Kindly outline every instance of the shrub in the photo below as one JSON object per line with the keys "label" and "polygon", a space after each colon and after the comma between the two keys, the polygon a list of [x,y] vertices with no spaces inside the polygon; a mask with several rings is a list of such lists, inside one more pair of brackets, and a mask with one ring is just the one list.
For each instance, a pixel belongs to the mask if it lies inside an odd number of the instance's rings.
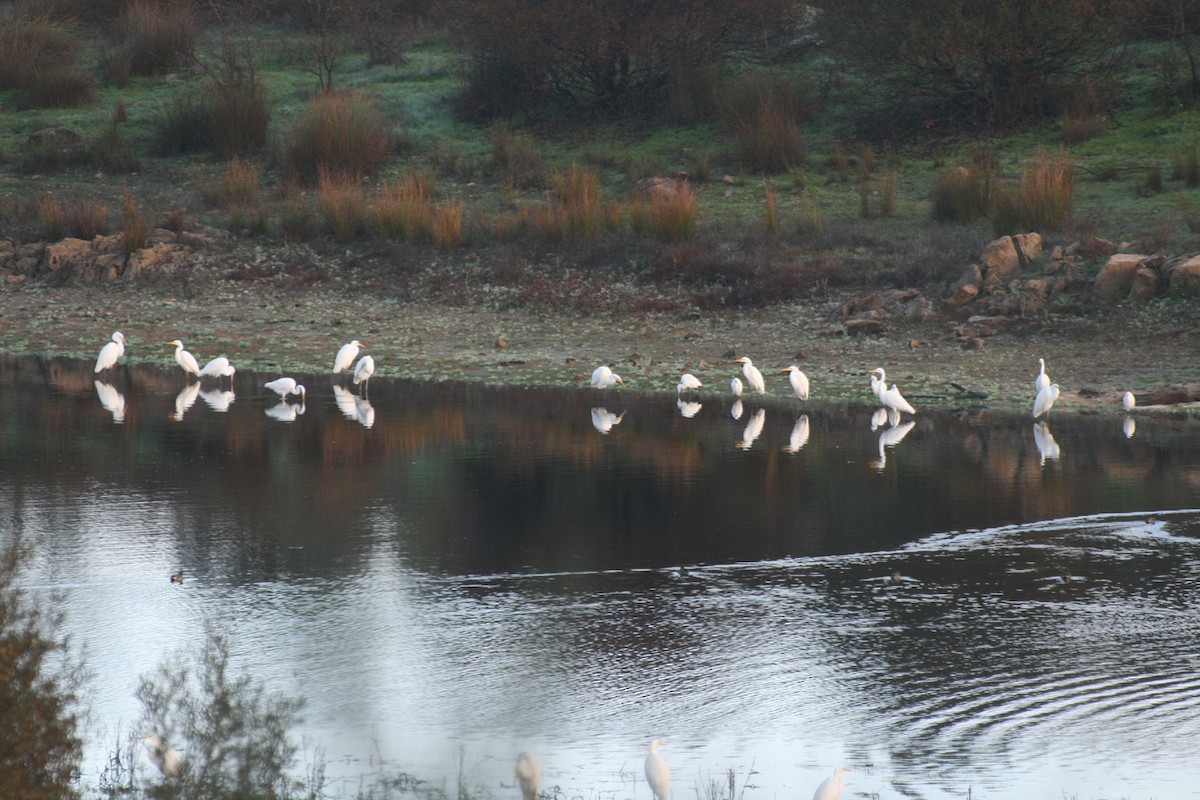
{"label": "shrub", "polygon": [[44,235],[47,241],[59,241],[66,235],[68,218],[65,204],[53,194],[47,193],[34,200],[35,210],[42,227]]}
{"label": "shrub", "polygon": [[158,74],[172,71],[189,61],[194,51],[197,33],[197,21],[188,0],[168,0],[162,3],[151,0],[130,0],[119,17],[116,27],[123,42],[122,49],[132,73],[142,75]]}
{"label": "shrub", "polygon": [[555,172],[553,179],[557,201],[563,212],[562,216],[566,234],[575,237],[592,238],[604,224],[604,210],[601,202],[599,186],[599,176],[595,171],[573,164],[570,169]]}
{"label": "shrub", "polygon": [[324,171],[320,173],[318,187],[318,200],[326,227],[339,241],[350,241],[361,235],[365,229],[367,210],[361,183],[357,178],[341,173]]}
{"label": "shrub", "polygon": [[697,211],[697,195],[688,184],[682,182],[674,192],[656,192],[634,199],[630,213],[630,220],[635,233],[650,235],[667,242],[683,241],[690,238],[694,231]]}
{"label": "shrub", "polygon": [[213,128],[213,113],[204,97],[191,92],[185,92],[176,95],[163,104],[152,116],[151,125],[153,132],[153,149],[156,154],[168,156],[201,152],[211,150],[215,143]]}
{"label": "shrub", "polygon": [[0,24],[0,91],[16,89],[16,105],[20,108],[63,108],[91,103],[94,93],[94,80],[78,66],[79,46],[68,21],[45,14],[19,13]]}
{"label": "shrub", "polygon": [[748,170],[772,173],[786,172],[804,163],[804,148],[800,133],[800,125],[787,107],[764,101],[753,118],[740,120],[734,127],[737,155]]}
{"label": "shrub", "polygon": [[286,239],[298,241],[305,241],[312,237],[312,216],[308,204],[301,199],[293,198],[282,203],[280,209],[280,231]]}
{"label": "shrub", "polygon": [[1061,231],[1072,211],[1075,174],[1074,161],[1067,155],[1050,156],[1039,152],[1033,163],[1023,168],[1020,183],[1020,198],[1021,220],[1025,229],[1041,231]]}
{"label": "shrub", "polygon": [[1180,146],[1176,151],[1172,160],[1172,180],[1181,181],[1189,188],[1195,188],[1200,185],[1200,146],[1193,140]]}
{"label": "shrub", "polygon": [[223,171],[223,197],[226,203],[231,206],[250,206],[256,203],[260,188],[260,171],[258,165],[251,161],[234,158],[226,161]]}
{"label": "shrub", "polygon": [[100,168],[110,173],[128,173],[138,169],[139,162],[135,151],[124,137],[116,120],[109,122],[104,129],[90,144],[90,151],[93,159]]}
{"label": "shrub", "polygon": [[230,63],[223,74],[211,76],[204,93],[205,104],[209,114],[209,128],[214,146],[223,158],[244,157],[261,151],[266,142],[271,116],[270,97],[253,68],[242,68]]}
{"label": "shrub", "polygon": [[358,92],[325,92],[316,96],[292,127],[282,157],[285,169],[293,177],[310,183],[319,179],[322,172],[357,180],[377,171],[389,154],[390,142],[386,126],[373,99]]}
{"label": "shrub", "polygon": [[136,199],[131,190],[126,189],[123,196],[121,229],[124,236],[124,244],[126,252],[130,253],[143,248],[147,245],[149,231]]}
{"label": "shrub", "polygon": [[433,209],[429,201],[432,191],[427,180],[421,176],[409,174],[380,188],[376,195],[373,210],[375,227],[385,238],[404,240],[416,239],[432,232]]}
{"label": "shrub", "polygon": [[544,157],[534,138],[528,134],[521,132],[516,132],[504,127],[495,127],[491,132],[492,145],[490,170],[491,174],[519,187],[526,188],[540,188],[546,184],[546,167]]}
{"label": "shrub", "polygon": [[434,241],[440,248],[447,249],[456,245],[462,240],[462,222],[464,207],[462,201],[450,201],[437,207],[433,215],[432,224],[432,233]]}
{"label": "shrub", "polygon": [[991,175],[977,168],[960,166],[941,174],[935,181],[931,194],[933,219],[939,222],[969,223],[987,215],[992,184]]}
{"label": "shrub", "polygon": [[101,235],[107,234],[109,229],[109,210],[107,206],[95,199],[73,199],[67,207],[67,223],[72,235],[78,238],[89,240]]}

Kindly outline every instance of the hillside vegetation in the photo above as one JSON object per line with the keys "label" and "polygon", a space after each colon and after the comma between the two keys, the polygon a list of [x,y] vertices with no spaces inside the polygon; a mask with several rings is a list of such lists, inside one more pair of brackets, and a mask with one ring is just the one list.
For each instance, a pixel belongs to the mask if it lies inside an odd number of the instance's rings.
{"label": "hillside vegetation", "polygon": [[[1051,245],[1099,236],[1148,254],[1192,250],[1200,233],[1196,30],[1200,2],[1087,0],[1050,4],[1012,2],[924,3],[904,7],[875,0],[835,0],[806,6],[759,0],[718,3],[561,3],[467,0],[444,7],[401,0],[305,0],[297,3],[165,0],[60,1],[13,6],[0,23],[1,220],[14,243],[120,234],[127,252],[145,245],[151,230],[213,226],[261,244],[301,242],[366,252],[401,278],[413,262],[435,259],[451,273],[519,283],[527,266],[566,263],[597,276],[611,272],[677,290],[694,307],[756,306],[801,299],[834,286],[947,288],[995,235],[1037,229]],[[523,295],[522,304],[560,303],[558,291]]]}

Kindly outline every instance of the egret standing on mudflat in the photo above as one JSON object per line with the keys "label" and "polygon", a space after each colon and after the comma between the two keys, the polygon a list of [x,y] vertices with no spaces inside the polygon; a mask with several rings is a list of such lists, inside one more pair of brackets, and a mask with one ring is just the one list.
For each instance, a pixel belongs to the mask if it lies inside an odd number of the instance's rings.
{"label": "egret standing on mudflat", "polygon": [[600,389],[604,389],[617,383],[625,385],[623,380],[620,376],[613,372],[609,366],[605,365],[601,365],[594,370],[591,376],[591,385],[595,388]]}
{"label": "egret standing on mudflat", "polygon": [[517,758],[515,775],[523,796],[523,800],[535,800],[538,793],[541,776],[541,769],[536,756],[528,752],[521,752]]}
{"label": "egret standing on mudflat", "polygon": [[902,396],[897,386],[893,384],[890,390],[886,385],[886,376],[883,368],[875,368],[869,372],[879,372],[878,382],[872,380],[872,388],[877,394],[881,403],[886,408],[911,414],[916,414],[915,410]]}
{"label": "egret standing on mudflat", "polygon": [[230,377],[230,386],[232,389],[233,379],[236,369],[225,356],[219,356],[208,362],[204,367],[200,369],[198,374],[200,378],[208,376],[222,378],[220,377]]}
{"label": "egret standing on mudflat", "polygon": [[166,778],[180,778],[183,771],[183,762],[179,753],[166,745],[158,734],[152,733],[138,738],[147,742],[146,747],[149,758]]}
{"label": "egret standing on mudflat", "polygon": [[352,381],[356,386],[363,383],[363,390],[365,394],[367,388],[367,384],[375,369],[375,364],[373,358],[368,355],[360,358],[355,367]]}
{"label": "egret standing on mudflat", "polygon": [[1050,384],[1039,391],[1035,399],[1032,415],[1035,419],[1049,412],[1059,397],[1060,391],[1058,384]]}
{"label": "egret standing on mudflat", "polygon": [[297,383],[293,378],[288,377],[284,377],[263,384],[265,387],[277,393],[281,399],[286,399],[287,395],[292,394],[300,395],[302,404],[306,397],[306,390],[304,386]]}
{"label": "egret standing on mudflat", "polygon": [[735,360],[735,363],[742,363],[743,376],[744,375],[750,388],[760,394],[766,394],[765,382],[761,372],[756,368],[748,357],[742,357]]}
{"label": "egret standing on mudflat", "polygon": [[1133,411],[1136,406],[1136,401],[1134,395],[1127,390],[1123,395],[1121,400],[1123,408],[1127,412]]}
{"label": "egret standing on mudflat", "polygon": [[114,366],[119,358],[124,354],[126,343],[125,336],[118,331],[112,334],[111,340],[101,348],[96,361],[94,372],[99,373]]}
{"label": "egret standing on mudflat", "polygon": [[730,380],[730,388],[733,395],[740,398],[743,392],[743,385],[740,379],[735,377]]}
{"label": "egret standing on mudflat", "polygon": [[[870,384],[871,390],[881,404],[884,402],[883,395],[887,391],[886,374],[883,368],[876,368],[869,371],[871,373]],[[874,375],[878,372],[878,376]]]}
{"label": "egret standing on mudflat", "polygon": [[670,769],[664,758],[658,752],[658,747],[665,743],[654,739],[649,746],[649,752],[645,761],[645,772],[647,781],[656,800],[669,800]]}
{"label": "egret standing on mudflat", "polygon": [[340,375],[350,369],[364,344],[355,339],[341,347],[336,354],[333,366],[333,373]]}
{"label": "egret standing on mudflat", "polygon": [[1041,392],[1042,390],[1050,385],[1050,379],[1045,369],[1045,362],[1043,358],[1039,358],[1039,373],[1035,380],[1035,392]]}
{"label": "egret standing on mudflat", "polygon": [[690,391],[694,391],[702,387],[702,383],[692,373],[683,373],[677,386],[677,395],[681,394],[684,390]]}
{"label": "egret standing on mudflat", "polygon": [[844,773],[851,771],[847,768],[843,767],[837,767],[834,772],[833,775],[825,779],[818,787],[813,796],[813,800],[838,800],[842,791],[844,784]]}
{"label": "egret standing on mudflat", "polygon": [[190,381],[190,376],[195,375],[199,378],[200,369],[196,358],[189,352],[184,349],[184,345],[181,340],[177,339],[165,343],[176,346],[175,359],[178,365],[184,370],[186,379]]}
{"label": "egret standing on mudflat", "polygon": [[781,370],[781,373],[789,373],[789,382],[796,397],[803,401],[807,401],[809,397],[809,382],[807,376],[797,366],[793,365]]}

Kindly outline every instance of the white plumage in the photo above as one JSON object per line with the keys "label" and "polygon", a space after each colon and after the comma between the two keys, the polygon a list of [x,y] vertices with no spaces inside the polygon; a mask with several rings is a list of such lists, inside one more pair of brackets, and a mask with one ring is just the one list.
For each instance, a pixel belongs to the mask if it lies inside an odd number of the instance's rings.
{"label": "white plumage", "polygon": [[1134,395],[1127,390],[1123,395],[1121,400],[1124,410],[1128,412],[1132,411],[1136,406],[1136,401]]}
{"label": "white plumage", "polygon": [[809,381],[806,375],[797,366],[793,365],[780,371],[789,374],[789,382],[796,397],[803,401],[807,401],[809,397]]}
{"label": "white plumage", "polygon": [[94,372],[99,373],[114,366],[119,358],[124,354],[126,343],[125,337],[118,331],[112,334],[111,340],[103,346],[98,354]]}
{"label": "white plumage", "polygon": [[813,800],[838,800],[842,791],[844,784],[844,773],[850,771],[847,767],[837,767],[834,772],[833,775],[825,779],[818,787],[813,796]]}
{"label": "white plumage", "polygon": [[670,768],[657,749],[664,743],[658,740],[653,740],[649,746],[649,752],[645,761],[645,772],[647,781],[656,800],[669,800]]}
{"label": "white plumage", "polygon": [[139,738],[146,742],[147,753],[150,759],[165,777],[175,779],[181,777],[183,770],[183,760],[179,753],[165,744],[158,734],[152,733]]}
{"label": "white plumage", "polygon": [[355,339],[341,347],[336,354],[333,366],[333,373],[338,374],[342,373],[350,369],[364,344]]}
{"label": "white plumage", "polygon": [[165,343],[167,343],[176,347],[175,358],[176,362],[184,371],[186,376],[195,375],[199,378],[200,369],[196,358],[189,352],[184,349],[184,345],[181,340],[177,339]]}
{"label": "white plumage", "polygon": [[1043,358],[1039,358],[1039,373],[1035,380],[1035,392],[1041,392],[1042,390],[1050,385],[1050,379],[1045,369],[1045,362]]}
{"label": "white plumage", "polygon": [[1035,399],[1032,415],[1035,419],[1049,412],[1059,397],[1060,391],[1058,384],[1050,384],[1039,391]]}
{"label": "white plumage", "polygon": [[623,379],[615,373],[606,365],[601,365],[594,370],[591,376],[591,385],[598,389],[604,389],[617,383],[624,385]]}
{"label": "white plumage", "polygon": [[523,796],[523,800],[535,800],[539,790],[541,775],[541,768],[535,755],[528,752],[521,752],[517,758],[515,776]]}
{"label": "white plumage", "polygon": [[230,363],[229,359],[223,356],[219,356],[208,362],[198,373],[199,377],[229,377],[231,387],[233,377],[237,369]]}
{"label": "white plumage", "polygon": [[355,367],[352,381],[355,385],[364,384],[364,390],[375,369],[375,364],[373,358],[368,355],[360,358]]}
{"label": "white plumage", "polygon": [[743,374],[750,388],[760,394],[766,394],[765,382],[763,377],[761,371],[756,368],[748,357],[742,357],[735,360],[735,363],[741,363]]}
{"label": "white plumage", "polygon": [[304,386],[297,383],[293,378],[288,377],[284,377],[263,384],[265,387],[277,393],[281,398],[285,398],[290,394],[299,394],[303,403],[306,396],[306,390]]}
{"label": "white plumage", "polygon": [[736,397],[741,397],[743,390],[743,386],[742,382],[739,378],[735,377],[730,380],[730,387],[732,394]]}
{"label": "white plumage", "polygon": [[677,395],[685,391],[693,391],[702,387],[702,383],[692,373],[683,373],[677,386]]}

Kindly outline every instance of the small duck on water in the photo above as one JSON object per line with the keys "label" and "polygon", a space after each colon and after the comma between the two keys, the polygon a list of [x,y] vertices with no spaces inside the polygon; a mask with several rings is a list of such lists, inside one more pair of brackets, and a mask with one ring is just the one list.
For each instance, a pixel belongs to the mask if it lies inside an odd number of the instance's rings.
{"label": "small duck on water", "polygon": [[184,579],[184,573],[182,569],[177,572],[173,573],[170,577],[170,582],[182,584]]}

